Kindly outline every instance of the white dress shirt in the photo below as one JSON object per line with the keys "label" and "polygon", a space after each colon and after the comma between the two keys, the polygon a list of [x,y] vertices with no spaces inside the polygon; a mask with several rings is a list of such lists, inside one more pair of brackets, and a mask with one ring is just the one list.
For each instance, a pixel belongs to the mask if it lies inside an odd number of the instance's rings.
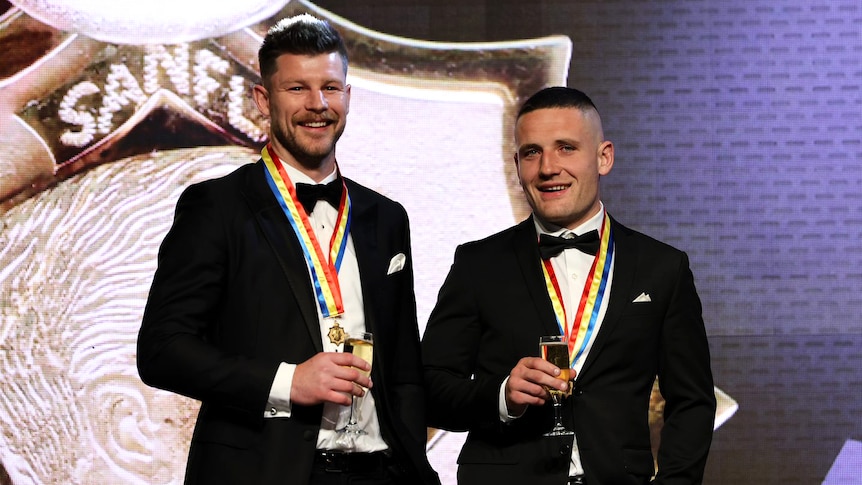
{"label": "white dress shirt", "polygon": [[[338,275],[345,312],[337,319],[348,335],[366,332],[360,275],[352,235],[348,235],[346,248]],[[366,452],[385,450],[388,446],[382,438],[374,400],[371,392],[367,392],[359,409],[359,426],[367,433],[356,437],[355,446],[351,451]],[[289,418],[291,414],[290,390],[297,363],[282,363],[277,371],[270,393],[267,409],[264,414],[266,418]],[[317,442],[317,449],[339,449],[336,430],[344,427],[349,419],[350,407],[324,402],[323,416]],[[307,217],[325,257],[329,259],[329,243],[337,223],[338,209],[321,199]],[[343,345],[335,345],[330,342],[328,333],[333,324],[333,318],[323,318],[319,305],[315,302],[318,316],[324,352],[343,352]],[[298,170],[282,162],[284,168],[293,183],[318,183]],[[334,171],[319,183],[329,183],[338,177]],[[311,270],[309,269],[309,281],[311,281]]]}
{"label": "white dress shirt", "polygon": [[[550,258],[561,294],[566,315],[567,332],[571,332],[574,319],[594,259],[593,255],[586,254],[575,248],[564,249],[559,255]],[[575,229],[571,230],[543,223],[533,216],[537,234],[548,234],[561,237],[580,235],[593,230],[600,232],[604,217],[604,208],[602,204],[599,212]],[[612,260],[605,296],[602,300],[593,335],[597,335],[606,312],[608,304],[613,274],[614,256]],[[584,474],[578,450],[576,435],[573,442],[569,476]],[[509,415],[505,400],[505,388],[508,378],[503,381],[500,391],[500,416],[502,421],[509,422],[521,416]],[[594,337],[588,343],[579,359],[574,363],[575,383],[595,339]]]}

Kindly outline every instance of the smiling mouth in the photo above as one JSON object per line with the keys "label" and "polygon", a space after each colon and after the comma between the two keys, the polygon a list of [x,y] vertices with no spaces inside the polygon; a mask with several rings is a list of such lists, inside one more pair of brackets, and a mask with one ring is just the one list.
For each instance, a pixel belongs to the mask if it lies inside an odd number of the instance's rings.
{"label": "smiling mouth", "polygon": [[564,185],[553,185],[555,186],[540,187],[537,189],[541,192],[546,193],[552,193],[562,191],[568,188],[568,186]]}
{"label": "smiling mouth", "polygon": [[333,122],[325,119],[321,121],[313,121],[301,122],[300,125],[304,127],[311,128],[323,128],[327,126]]}

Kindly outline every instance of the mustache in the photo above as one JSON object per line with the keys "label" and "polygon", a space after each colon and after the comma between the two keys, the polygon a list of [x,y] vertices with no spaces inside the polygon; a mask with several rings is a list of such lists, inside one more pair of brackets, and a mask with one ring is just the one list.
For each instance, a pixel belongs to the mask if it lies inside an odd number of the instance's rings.
{"label": "mustache", "polygon": [[325,115],[321,115],[310,117],[306,117],[294,119],[296,123],[302,123],[325,122],[334,122],[338,120],[338,117],[332,115],[328,115],[324,114]]}

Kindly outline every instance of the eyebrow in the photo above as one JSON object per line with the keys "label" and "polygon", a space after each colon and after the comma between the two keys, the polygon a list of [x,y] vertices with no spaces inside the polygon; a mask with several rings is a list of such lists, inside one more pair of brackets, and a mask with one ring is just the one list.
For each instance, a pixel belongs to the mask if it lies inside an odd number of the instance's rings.
{"label": "eyebrow", "polygon": [[558,139],[554,141],[555,144],[560,145],[564,144],[567,145],[579,146],[583,143],[582,142],[574,139],[570,139],[569,138],[565,139]]}
{"label": "eyebrow", "polygon": [[[572,139],[557,139],[553,141],[554,146],[565,145],[578,146],[582,145],[582,142]],[[518,151],[524,149],[533,148],[537,148],[541,149],[543,147],[537,143],[528,143],[517,147]]]}

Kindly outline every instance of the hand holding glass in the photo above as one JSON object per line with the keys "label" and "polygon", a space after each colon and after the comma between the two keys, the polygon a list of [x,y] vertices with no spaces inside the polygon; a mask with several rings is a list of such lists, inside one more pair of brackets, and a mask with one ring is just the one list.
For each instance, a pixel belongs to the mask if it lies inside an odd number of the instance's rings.
{"label": "hand holding glass", "polygon": [[559,335],[552,336],[541,336],[539,342],[542,358],[558,367],[560,371],[558,378],[567,382],[568,386],[567,391],[561,391],[555,388],[546,387],[553,401],[554,417],[554,426],[550,432],[544,434],[544,436],[563,436],[574,435],[573,431],[567,429],[562,422],[561,408],[563,399],[571,394],[571,390],[570,375],[571,375],[568,346],[565,336]]}
{"label": "hand holding glass", "polygon": [[[367,361],[371,366],[373,358],[373,337],[371,333],[364,332],[354,336],[348,336],[344,345],[344,353],[350,353]],[[343,437],[361,435],[366,433],[358,424],[359,407],[361,406],[363,397],[351,397],[352,401],[349,420],[346,426],[336,431]],[[367,376],[371,371],[359,371]]]}

